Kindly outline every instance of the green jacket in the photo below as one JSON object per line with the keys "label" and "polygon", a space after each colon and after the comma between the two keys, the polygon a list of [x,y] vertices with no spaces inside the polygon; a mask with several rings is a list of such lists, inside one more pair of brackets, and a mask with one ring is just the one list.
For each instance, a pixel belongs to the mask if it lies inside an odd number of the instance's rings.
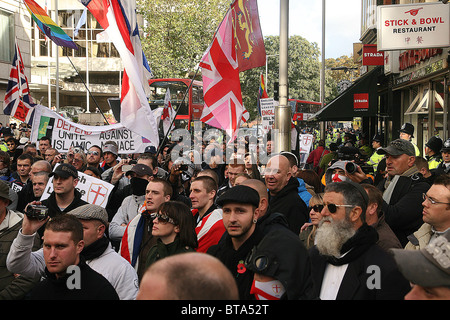
{"label": "green jacket", "polygon": [[172,255],[181,253],[190,252],[196,251],[194,249],[188,246],[183,246],[180,242],[179,238],[178,237],[171,243],[166,245],[158,238],[156,244],[149,251],[146,262],[146,268],[147,268],[156,261]]}
{"label": "green jacket", "polygon": [[[16,237],[22,225],[23,214],[9,209],[3,222],[8,222],[4,226],[0,233],[0,300],[19,300],[24,299],[27,293],[39,282],[40,278],[38,277],[33,279],[14,274],[9,271],[6,266],[6,259],[13,241]],[[40,240],[38,236],[36,236],[34,242],[33,251],[38,250],[40,246]]]}

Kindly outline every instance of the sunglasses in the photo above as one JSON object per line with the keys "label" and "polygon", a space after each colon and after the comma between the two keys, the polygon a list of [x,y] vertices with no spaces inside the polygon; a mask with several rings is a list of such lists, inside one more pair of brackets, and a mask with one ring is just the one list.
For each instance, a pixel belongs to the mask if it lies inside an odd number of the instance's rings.
{"label": "sunglasses", "polygon": [[331,203],[329,204],[327,204],[326,207],[327,207],[329,212],[332,213],[336,213],[338,207],[345,207],[352,208],[356,206],[352,205],[339,205]]}
{"label": "sunglasses", "polygon": [[88,150],[87,155],[92,155],[96,156],[100,154],[99,153],[98,151],[89,151]]}
{"label": "sunglasses", "polygon": [[323,210],[324,206],[325,205],[319,204],[317,205],[313,205],[315,206],[310,207],[310,211],[312,209],[313,211],[321,213],[320,212]]}
{"label": "sunglasses", "polygon": [[170,223],[174,225],[176,225],[175,221],[171,218],[165,214],[155,213],[153,213],[150,215],[153,220],[156,218],[158,218],[158,222],[162,224]]}

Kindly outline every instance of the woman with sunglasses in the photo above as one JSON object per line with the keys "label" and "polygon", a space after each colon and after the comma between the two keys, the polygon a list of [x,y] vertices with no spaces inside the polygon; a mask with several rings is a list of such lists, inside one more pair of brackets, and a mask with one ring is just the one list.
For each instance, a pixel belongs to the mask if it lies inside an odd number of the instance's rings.
{"label": "woman with sunglasses", "polygon": [[157,238],[157,243],[149,251],[146,262],[146,269],[153,263],[168,256],[186,252],[193,252],[197,247],[197,236],[195,232],[195,226],[193,217],[189,207],[182,202],[174,201],[168,201],[160,205],[157,212],[150,215],[153,220],[152,227],[152,235]]}
{"label": "woman with sunglasses", "polygon": [[300,238],[304,245],[308,249],[314,245],[314,240],[317,227],[319,223],[322,218],[321,212],[324,206],[323,203],[323,193],[313,195],[309,202],[309,208],[310,222],[304,224],[300,231]]}

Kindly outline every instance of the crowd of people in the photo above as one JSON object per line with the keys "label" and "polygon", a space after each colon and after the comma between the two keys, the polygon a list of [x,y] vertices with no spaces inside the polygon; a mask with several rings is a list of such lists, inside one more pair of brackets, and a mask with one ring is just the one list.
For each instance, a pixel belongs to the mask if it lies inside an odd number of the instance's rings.
{"label": "crowd of people", "polygon": [[[384,147],[382,135],[376,134],[372,140],[357,131],[340,132],[330,129],[325,139],[317,139],[304,165],[294,150],[274,153],[270,134],[263,145],[251,150],[248,142],[227,144],[211,139],[200,147],[209,158],[199,158],[196,149],[177,151],[182,141],[165,140],[161,148],[147,147],[143,153],[120,154],[116,141],[105,142],[102,146],[94,145],[87,150],[74,146],[66,153],[57,152],[49,137],[42,137],[35,143],[20,138],[12,132],[2,132],[8,150],[0,150],[0,299],[21,300],[89,299],[94,300],[195,300],[199,299],[240,300],[353,300],[450,299],[450,141],[434,137],[425,145],[426,158],[420,157],[411,141],[411,124],[404,124],[399,137]],[[105,207],[88,203],[77,188],[81,172],[115,185]],[[50,179],[54,187],[49,197],[40,201]]]}

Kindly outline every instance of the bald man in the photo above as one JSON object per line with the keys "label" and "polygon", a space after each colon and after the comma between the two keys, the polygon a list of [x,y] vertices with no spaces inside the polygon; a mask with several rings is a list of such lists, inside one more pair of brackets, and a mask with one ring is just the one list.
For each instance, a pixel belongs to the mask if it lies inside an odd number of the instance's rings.
{"label": "bald man", "polygon": [[279,155],[271,157],[268,162],[265,171],[265,182],[266,186],[269,191],[269,212],[277,212],[282,214],[286,217],[290,229],[298,235],[302,225],[309,220],[308,208],[305,203],[298,194],[299,181],[294,177],[292,175],[289,161],[285,156]]}
{"label": "bald man", "polygon": [[258,208],[260,211],[260,216],[257,223],[260,228],[262,229],[264,234],[266,234],[273,230],[273,228],[282,228],[277,230],[283,231],[288,230],[288,223],[285,216],[283,214],[276,212],[269,212],[269,194],[265,185],[261,180],[255,179],[248,179],[241,183],[243,185],[248,186],[254,189],[258,192],[260,199],[259,207]]}
{"label": "bald man", "polygon": [[137,296],[137,300],[235,300],[239,299],[238,291],[236,283],[230,272],[223,263],[216,258],[208,254],[195,252],[191,253],[184,253],[171,256],[158,261],[151,265],[146,271],[140,284],[140,289]]}

